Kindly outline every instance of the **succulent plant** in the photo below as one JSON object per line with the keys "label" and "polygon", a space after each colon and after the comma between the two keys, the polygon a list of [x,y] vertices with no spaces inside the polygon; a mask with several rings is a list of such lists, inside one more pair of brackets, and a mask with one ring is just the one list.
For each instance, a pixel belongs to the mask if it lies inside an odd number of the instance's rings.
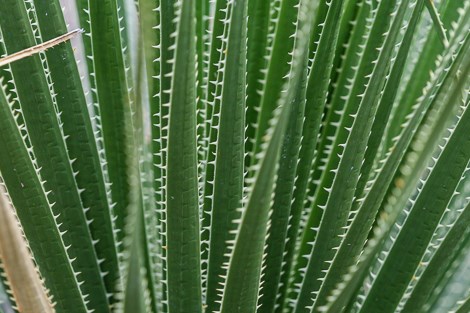
{"label": "succulent plant", "polygon": [[[6,298],[0,311],[37,312],[216,313],[361,313],[470,312],[470,95],[470,0],[124,0],[1,0],[0,19],[0,276],[0,300]],[[67,23],[79,23],[78,30]]]}

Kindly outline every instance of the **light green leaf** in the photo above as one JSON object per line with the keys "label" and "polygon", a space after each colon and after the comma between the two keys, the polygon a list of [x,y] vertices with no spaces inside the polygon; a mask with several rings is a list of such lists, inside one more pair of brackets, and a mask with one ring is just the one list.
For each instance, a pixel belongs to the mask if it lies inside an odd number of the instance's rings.
{"label": "light green leaf", "polygon": [[168,289],[168,306],[170,312],[192,312],[196,313],[202,311],[200,260],[199,213],[198,194],[196,135],[196,77],[195,12],[195,4],[191,1],[178,1],[176,8],[177,27],[174,50],[174,64],[170,97],[170,108],[168,138],[168,148],[166,182],[167,269]]}

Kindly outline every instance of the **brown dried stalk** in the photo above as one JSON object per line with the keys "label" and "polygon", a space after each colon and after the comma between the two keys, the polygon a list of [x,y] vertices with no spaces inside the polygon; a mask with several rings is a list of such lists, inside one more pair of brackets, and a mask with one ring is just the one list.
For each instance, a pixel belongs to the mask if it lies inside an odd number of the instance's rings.
{"label": "brown dried stalk", "polygon": [[35,313],[39,312],[46,313],[53,313],[54,310],[48,296],[33,262],[25,240],[23,236],[19,225],[14,215],[13,209],[6,197],[4,188],[0,186],[0,258],[4,267],[5,272],[16,302],[19,312],[24,313]]}
{"label": "brown dried stalk", "polygon": [[32,47],[23,50],[12,54],[0,59],[0,67],[8,64],[13,62],[41,52],[53,47],[72,38],[79,33],[84,31],[80,29],[77,29],[70,32],[50,40]]}

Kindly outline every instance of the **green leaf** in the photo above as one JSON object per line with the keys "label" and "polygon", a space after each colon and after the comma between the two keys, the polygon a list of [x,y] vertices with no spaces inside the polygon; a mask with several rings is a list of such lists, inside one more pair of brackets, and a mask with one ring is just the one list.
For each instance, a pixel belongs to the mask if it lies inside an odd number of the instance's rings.
{"label": "green leaf", "polygon": [[295,98],[293,102],[286,131],[281,148],[279,166],[277,175],[269,227],[265,247],[265,256],[263,262],[263,284],[260,293],[259,306],[260,304],[259,312],[273,312],[276,303],[282,270],[284,251],[289,223],[291,205],[298,161],[298,156],[302,134],[302,129],[304,117],[305,105],[306,82],[302,82],[302,88],[298,88]]}
{"label": "green leaf", "polygon": [[[126,313],[139,312],[157,312],[156,306],[157,298],[155,291],[155,266],[152,249],[155,245],[156,238],[153,227],[155,220],[153,202],[149,190],[153,185],[152,176],[147,172],[152,158],[147,155],[150,146],[149,135],[145,133],[144,115],[143,111],[148,112],[147,103],[145,96],[147,94],[145,76],[141,69],[144,62],[143,55],[140,56],[136,84],[138,88],[135,104],[141,104],[132,106],[131,110],[126,112],[129,116],[127,120],[133,122],[125,125],[128,132],[133,134],[133,141],[127,147],[128,176],[130,189],[128,194],[129,202],[125,227],[124,250],[128,252],[123,258],[123,265],[124,286],[120,296],[120,301],[114,311]],[[145,120],[149,120],[149,116],[145,116]],[[139,46],[137,50],[141,51]]]}
{"label": "green leaf", "polygon": [[[201,247],[202,281],[205,295],[207,298],[207,293],[211,293],[210,298],[215,299],[216,290],[207,291],[208,279],[208,271],[210,236],[210,231],[212,223],[212,207],[214,188],[215,162],[217,151],[218,129],[220,120],[221,96],[223,82],[224,64],[226,57],[230,15],[229,2],[220,0],[215,3],[214,11],[211,16],[212,28],[210,41],[206,58],[208,62],[206,66],[207,75],[203,103],[197,103],[202,106],[203,114],[202,120],[198,125],[198,136],[203,137],[198,139],[200,159],[202,159],[201,165],[202,179],[200,179],[201,205]],[[216,304],[211,299],[212,305]]]}
{"label": "green leaf", "polygon": [[221,313],[255,313],[260,280],[262,259],[268,220],[269,210],[278,160],[284,132],[288,124],[289,106],[285,105],[276,122],[276,126],[270,138],[265,154],[266,156],[261,162],[260,167],[250,194],[248,202],[242,216],[228,266],[228,272],[223,292]]}
{"label": "green leaf", "polygon": [[[335,136],[338,130],[342,116],[345,114],[344,110],[357,70],[358,72],[360,59],[364,49],[364,45],[368,37],[370,31],[372,16],[372,4],[368,1],[362,1],[359,5],[357,19],[353,23],[353,29],[346,46],[344,55],[336,56],[344,59],[341,68],[337,69],[338,73],[338,77],[335,82],[325,108],[326,110],[324,120],[322,123],[322,130],[318,139],[318,145],[315,149],[315,156],[311,171],[308,176],[308,180],[307,194],[299,197],[300,201],[299,205],[304,206],[310,210],[312,206],[312,199],[320,182],[325,167],[331,154]],[[319,212],[315,212],[315,224],[318,226],[320,216]],[[299,172],[299,176],[306,175]],[[347,127],[350,127],[351,121],[349,123]],[[304,190],[304,186],[299,190]]]}
{"label": "green leaf", "polygon": [[453,260],[458,249],[462,246],[461,241],[468,241],[469,235],[468,230],[468,226],[470,223],[470,205],[467,205],[461,212],[458,218],[451,227],[451,228],[442,241],[438,242],[438,247],[435,253],[425,266],[424,272],[420,276],[417,284],[413,289],[411,294],[403,307],[404,312],[411,311],[409,312],[419,311],[425,304],[439,280],[445,274],[445,270],[448,269],[450,264]]}
{"label": "green leaf", "polygon": [[237,0],[230,5],[231,17],[224,63],[224,67],[220,69],[224,79],[221,87],[220,110],[217,114],[219,120],[217,129],[212,129],[210,133],[216,132],[217,140],[214,171],[214,185],[211,204],[211,220],[209,250],[206,304],[206,311],[212,312],[220,309],[221,292],[220,287],[224,282],[223,277],[227,274],[225,265],[229,260],[227,255],[231,248],[227,243],[234,239],[233,233],[238,226],[234,221],[240,218],[239,209],[242,203],[244,178],[245,113],[246,85],[245,79],[246,67],[246,38],[247,0]]}
{"label": "green leaf", "polygon": [[[229,18],[228,2],[225,0],[216,0],[212,7],[213,12],[210,17],[210,28],[211,32],[210,45],[207,58],[207,77],[205,89],[204,108],[204,136],[205,141],[202,148],[204,155],[204,175],[211,180],[213,179],[213,170],[214,154],[210,152],[211,148],[216,140],[216,136],[212,135],[212,129],[217,126],[216,122],[218,121],[216,112],[217,108],[216,102],[221,90],[220,86],[222,78],[219,71],[223,66],[224,54],[227,48],[226,43],[229,26],[227,22]],[[203,188],[204,205],[205,205],[202,224],[203,229],[202,234],[203,242],[208,241],[209,232],[203,230],[208,228],[210,224],[210,203],[207,204],[208,195],[212,193],[212,186],[206,183]],[[208,246],[203,246],[203,257],[207,259],[207,252]],[[214,146],[211,151],[214,151]]]}
{"label": "green leaf", "polygon": [[[405,290],[407,282],[411,279],[415,270],[438,223],[470,157],[470,143],[466,132],[470,126],[470,110],[465,110],[452,134],[448,140],[424,185],[416,198],[413,202],[405,223],[397,226],[401,230],[386,255],[385,259],[381,260],[381,266],[379,272],[373,274],[375,278],[360,309],[362,313],[377,310],[384,312],[393,312]],[[395,262],[396,258],[400,258],[401,262]],[[468,52],[468,47],[463,50]],[[393,281],[393,284],[385,283]],[[427,214],[424,218],[423,213]]]}
{"label": "green leaf", "polygon": [[299,20],[296,36],[296,44],[293,55],[292,64],[289,80],[289,85],[286,85],[287,93],[279,100],[279,104],[266,137],[261,156],[252,185],[250,187],[249,197],[243,212],[231,255],[226,282],[224,286],[221,313],[255,313],[257,306],[258,290],[260,282],[262,260],[270,208],[279,158],[285,132],[287,128],[292,104],[299,90],[305,89],[308,42],[311,26],[312,18],[308,13],[312,8],[312,1],[301,1],[299,9]]}
{"label": "green leaf", "polygon": [[377,163],[380,159],[381,155],[380,150],[383,139],[386,129],[387,121],[390,120],[391,111],[399,89],[399,85],[404,73],[409,53],[412,48],[412,41],[418,25],[424,5],[423,0],[415,3],[413,8],[411,9],[412,15],[409,20],[405,18],[406,31],[401,41],[397,54],[393,56],[393,64],[387,79],[387,82],[382,93],[377,111],[371,131],[365,154],[360,176],[356,189],[355,195],[358,200],[368,191],[363,189],[367,188],[367,183],[374,179],[376,174],[372,171],[378,167]]}
{"label": "green leaf", "polygon": [[[333,102],[330,109],[331,115],[327,119],[327,127],[322,131],[323,135],[317,148],[316,160],[313,166],[313,172],[308,196],[313,197],[304,205],[306,208],[305,221],[302,221],[301,239],[296,252],[296,257],[289,284],[290,294],[289,298],[296,299],[298,295],[299,287],[304,276],[304,270],[308,262],[307,256],[311,254],[311,244],[315,238],[322,215],[324,206],[328,199],[329,194],[328,190],[332,186],[343,151],[357,112],[361,100],[360,96],[364,93],[366,84],[375,65],[368,60],[375,60],[378,56],[378,50],[381,46],[383,41],[382,34],[386,32],[389,20],[384,18],[378,19],[373,28],[374,17],[377,12],[371,10],[371,3],[366,1],[360,11],[361,21],[357,26],[357,30],[354,34],[352,48],[347,51],[346,62],[346,70],[340,79],[344,85],[338,87],[339,92],[333,98]],[[392,2],[386,2],[384,12],[384,16],[389,16],[393,8]],[[345,219],[348,213],[337,210]],[[353,180],[348,179],[345,183],[354,184]],[[358,166],[354,169],[358,172],[360,167]],[[367,39],[363,42],[363,37]]]}
{"label": "green leaf", "polygon": [[138,249],[139,243],[135,242],[132,247],[130,254],[130,262],[128,270],[129,270],[127,277],[128,277],[127,283],[125,289],[127,291],[124,300],[124,305],[123,312],[129,313],[140,312],[149,312],[149,309],[146,303],[146,291],[142,285],[142,277],[145,276],[145,268],[141,266],[139,255],[142,255]]}
{"label": "green leaf", "polygon": [[[364,241],[354,242],[364,231],[357,230],[374,221],[375,213],[374,210],[369,218],[371,222],[365,222],[362,216],[369,206],[376,207],[380,204],[380,198],[385,192],[388,185],[384,180],[385,176],[391,178],[406,150],[401,146],[406,143],[410,143],[412,134],[416,131],[420,118],[423,118],[423,113],[433,100],[437,99],[432,94],[432,89],[430,89],[428,96],[424,98],[415,114],[405,130],[396,147],[389,157],[368,196],[364,202],[339,249],[337,254],[327,276],[336,274],[337,262],[345,262],[340,258],[343,253],[355,246],[362,248]],[[331,313],[341,312],[347,305],[366,275],[368,268],[381,248],[385,239],[390,236],[391,229],[400,213],[403,211],[402,206],[395,206],[385,212],[380,217],[378,224],[373,233],[374,233],[357,264],[350,260],[346,260],[349,265],[348,272],[342,276],[342,280],[337,283],[336,289],[332,291],[331,295],[328,299],[327,305],[319,308],[319,311]],[[446,103],[445,107],[446,109],[435,124],[430,137],[431,146],[435,146],[437,143],[443,130],[448,123],[449,117],[453,111],[455,96],[459,92],[450,92],[451,97]],[[418,159],[418,162],[425,163],[432,155],[425,150]],[[443,62],[442,71],[444,74],[453,73],[446,70],[445,62]],[[462,87],[463,79],[460,83],[453,87],[457,90]],[[379,199],[375,204],[369,200],[375,198]],[[448,85],[437,82],[438,87]],[[459,68],[457,62],[455,68]],[[452,77],[451,74],[445,77]],[[460,56],[465,55],[462,52]]]}
{"label": "green leaf", "polygon": [[470,282],[467,274],[470,269],[470,245],[467,243],[466,247],[461,251],[459,256],[457,257],[449,268],[449,272],[443,277],[437,286],[431,297],[427,302],[426,306],[423,307],[423,311],[435,313],[452,311],[458,309],[459,303],[470,296],[469,290],[466,288],[462,288],[462,286],[468,286]]}
{"label": "green leaf", "polygon": [[[326,274],[323,282],[318,294],[314,309],[322,305],[326,302],[326,297],[340,280],[343,274],[354,262],[360,255],[377,212],[379,205],[387,186],[390,182],[396,169],[399,165],[400,155],[395,160],[395,155],[389,159],[391,160],[379,175],[373,189],[368,194],[364,203],[361,207],[362,211],[357,211],[356,203],[353,204],[353,209],[357,213],[338,249],[338,250]],[[364,162],[363,167],[369,166],[369,171],[373,161],[367,156],[374,157],[367,152],[371,149],[377,151],[379,143],[381,143],[371,136],[377,136],[376,138],[382,138],[381,133],[385,130],[386,112],[390,112],[396,89],[396,83],[399,79],[402,73],[414,31],[422,11],[424,3],[422,2],[414,7],[412,19],[409,24],[395,61],[374,121],[372,128],[372,134],[369,139],[367,150],[365,154],[365,159],[368,163]],[[401,147],[397,147],[395,154],[403,155]],[[403,142],[409,144],[409,135],[403,137]],[[364,211],[367,211],[368,219],[363,218]],[[376,203],[372,204],[370,199],[378,199]],[[413,123],[409,128],[412,128],[419,123]],[[362,175],[369,174],[362,169]],[[377,188],[382,188],[382,192],[378,192]],[[360,177],[358,185],[362,182]],[[380,134],[374,133],[375,129]],[[374,127],[381,124],[381,127]],[[375,141],[375,145],[371,143]]]}
{"label": "green leaf", "polygon": [[288,54],[293,50],[294,44],[294,38],[298,8],[297,9],[298,0],[281,0],[281,6],[274,36],[272,49],[268,60],[268,66],[265,81],[259,106],[258,118],[256,124],[256,132],[252,151],[248,151],[253,155],[250,158],[252,166],[256,163],[256,154],[260,152],[262,143],[275,109],[279,98],[281,94],[282,88],[287,80],[287,75],[289,72],[291,56]]}
{"label": "green leaf", "polygon": [[[142,19],[142,28],[147,28],[143,33],[143,41],[149,45],[144,51],[147,61],[146,71],[147,71],[150,108],[151,130],[153,162],[154,189],[156,206],[156,219],[157,243],[155,248],[158,252],[155,275],[157,303],[158,312],[166,312],[168,301],[167,293],[166,258],[166,248],[167,244],[165,216],[166,206],[166,190],[168,133],[169,104],[173,66],[172,64],[174,39],[171,35],[175,32],[174,9],[173,0],[163,0],[153,9],[148,8],[154,5],[153,1],[142,1],[147,4],[141,7],[141,11],[145,10],[144,16],[150,15],[156,17],[155,25],[151,26]],[[147,37],[151,37],[151,42],[146,41]],[[155,33],[149,31],[149,29],[155,30]]]}
{"label": "green leaf", "polygon": [[91,47],[92,51],[88,51],[93,61],[93,82],[92,86],[96,85],[97,99],[99,107],[99,112],[97,116],[100,122],[104,145],[107,171],[111,185],[111,192],[114,208],[115,222],[118,241],[122,241],[124,233],[124,221],[127,214],[126,209],[128,202],[127,196],[129,192],[126,165],[126,142],[132,136],[125,131],[126,116],[125,112],[130,105],[130,93],[124,60],[123,44],[121,36],[117,4],[115,0],[106,0],[102,1],[90,1],[88,5],[89,21],[91,26],[90,31],[86,36],[91,36]]}
{"label": "green leaf", "polygon": [[[271,21],[270,11],[274,5],[273,1],[248,0],[248,7],[247,38],[247,64],[246,68],[247,82],[247,91],[246,136],[247,140],[246,144],[245,151],[252,151],[254,142],[253,141],[255,135],[261,97],[268,64],[267,58],[270,50],[269,40],[270,30],[269,25]],[[248,154],[246,162],[248,165],[251,162]]]}
{"label": "green leaf", "polygon": [[448,46],[449,43],[447,38],[446,31],[442,22],[439,16],[439,14],[434,3],[434,0],[425,0],[425,4],[430,14],[435,27],[441,41],[444,46]]}
{"label": "green leaf", "polygon": [[[127,132],[133,134],[133,140],[128,145],[128,172],[130,191],[129,199],[128,216],[126,220],[126,234],[125,241],[126,249],[131,255],[127,257],[127,284],[124,293],[124,309],[128,312],[136,312],[134,306],[145,308],[146,311],[155,313],[159,311],[159,304],[162,299],[162,289],[161,280],[162,270],[160,237],[155,188],[155,176],[152,151],[153,147],[151,128],[152,118],[150,114],[150,99],[154,94],[149,91],[153,84],[147,80],[152,78],[153,74],[149,75],[146,66],[149,62],[148,53],[152,56],[155,51],[152,45],[145,45],[145,38],[143,34],[137,38],[137,44],[130,50],[132,58],[136,58],[135,83],[135,99],[132,103],[130,112],[126,112],[131,116],[127,120],[131,120],[132,124],[126,126]],[[151,38],[154,29],[151,23],[154,12],[149,2],[141,0],[139,8],[142,23],[141,28],[148,28],[153,30],[147,36]],[[135,14],[130,7],[127,14]],[[151,64],[150,72],[151,74],[153,69]]]}
{"label": "green leaf", "polygon": [[[80,196],[81,191],[77,186],[75,179],[77,173],[73,170],[67,149],[60,116],[56,110],[57,105],[55,91],[50,81],[49,70],[43,68],[44,63],[38,54],[10,64],[18,93],[21,111],[27,126],[30,140],[40,168],[41,177],[45,180],[45,189],[52,191],[48,196],[49,202],[57,204],[51,208],[57,217],[57,222],[61,224],[65,245],[74,247],[68,250],[69,257],[75,260],[73,264],[73,269],[81,274],[76,278],[81,282],[86,281],[81,287],[83,294],[89,297],[87,307],[105,312],[109,311],[108,296],[102,278],[102,274],[88,226],[90,222],[86,217]],[[0,22],[7,50],[10,54],[35,45],[35,37],[31,28],[26,9],[23,4],[12,0],[5,2],[5,10],[0,11]]]}
{"label": "green leaf", "polygon": [[[376,112],[389,65],[388,63],[392,55],[409,1],[404,1],[394,15],[393,21],[384,43],[380,49],[380,53],[364,93],[359,96],[360,104],[356,112],[350,116],[354,121],[351,129],[345,129],[348,134],[345,143],[341,144],[341,137],[337,137],[336,144],[344,148],[339,153],[339,163],[337,167],[332,167],[334,159],[327,165],[326,172],[331,172],[335,175],[331,185],[322,185],[323,190],[319,190],[328,198],[323,208],[320,195],[315,203],[323,212],[319,230],[309,256],[307,265],[294,312],[308,312],[312,303],[312,296],[314,300],[324,278],[324,272],[328,270],[330,262],[334,259],[335,251],[342,241],[342,236],[347,228],[347,221],[354,194],[367,144],[367,140],[371,130],[374,116]],[[391,2],[382,2],[379,6],[377,16],[371,30],[371,34],[381,30],[383,21],[379,18],[391,9]],[[376,48],[373,41],[367,43],[361,64],[370,62],[369,56]]]}
{"label": "green leaf", "polygon": [[196,79],[195,12],[195,4],[191,1],[179,1],[176,8],[177,26],[174,62],[170,100],[170,114],[169,118],[166,196],[167,254],[168,300],[169,312],[202,312],[201,293],[199,219],[196,136],[196,90],[195,85]]}
{"label": "green leaf", "polygon": [[[305,131],[304,142],[301,147],[298,174],[294,196],[294,201],[291,209],[293,217],[288,232],[288,240],[286,246],[286,256],[285,275],[290,279],[281,288],[280,292],[284,293],[281,297],[280,303],[284,301],[283,297],[288,297],[293,304],[296,297],[296,288],[292,288],[295,283],[300,283],[301,277],[299,269],[307,264],[295,259],[299,249],[304,245],[297,243],[298,236],[302,234],[306,222],[305,220],[311,207],[310,201],[315,189],[314,185],[318,185],[323,168],[327,159],[328,151],[331,147],[329,141],[334,139],[334,135],[338,128],[342,110],[343,110],[346,100],[338,96],[348,92],[349,86],[348,80],[357,71],[361,53],[363,50],[363,44],[365,33],[369,31],[369,26],[366,25],[367,18],[370,13],[370,4],[366,3],[362,3],[356,23],[350,41],[348,45],[343,67],[339,76],[333,99],[327,111],[323,128],[318,139],[314,136],[310,137],[310,123],[314,128],[316,123],[308,121],[312,118],[305,119]],[[320,117],[316,112],[312,117],[318,120]],[[313,158],[314,165],[312,165],[308,157]],[[282,289],[289,289],[289,294],[285,295],[286,291]],[[310,107],[311,106],[307,106],[307,112]],[[281,280],[285,282],[287,278]],[[317,139],[318,144],[314,143]]]}
{"label": "green leaf", "polygon": [[470,297],[466,298],[468,299],[463,300],[463,301],[455,312],[456,313],[465,313],[470,311]]}
{"label": "green leaf", "polygon": [[[282,306],[285,296],[285,288],[280,289],[281,283],[287,284],[287,276],[292,259],[295,237],[298,229],[312,163],[317,139],[320,129],[321,117],[326,101],[329,78],[331,74],[333,63],[333,55],[331,51],[336,45],[339,28],[330,26],[339,18],[342,8],[342,1],[336,1],[331,7],[326,5],[326,13],[319,10],[315,21],[320,29],[313,27],[313,32],[319,32],[318,38],[311,38],[310,43],[318,39],[318,47],[315,54],[305,90],[299,90],[295,98],[296,108],[292,111],[286,135],[281,152],[282,157],[276,185],[271,224],[267,245],[265,267],[266,265],[261,311],[271,312],[276,302],[276,298],[281,297],[277,302]],[[323,78],[319,84],[318,77]],[[288,254],[284,257],[285,250]]]}
{"label": "green leaf", "polygon": [[[97,144],[80,78],[71,45],[67,42],[47,51],[46,56],[54,89],[57,94],[56,100],[64,135],[67,136],[66,144],[69,157],[74,161],[72,165],[74,172],[78,173],[75,177],[78,186],[82,191],[81,196],[88,220],[92,221],[89,225],[97,256],[101,263],[100,268],[103,273],[107,273],[104,277],[107,293],[112,294],[120,283],[119,263],[115,239],[115,231],[112,210],[108,197],[109,189],[105,186],[106,181],[99,155]],[[59,1],[34,1],[42,40],[46,41],[65,33],[67,30]]]}
{"label": "green leaf", "polygon": [[11,111],[11,102],[8,100],[2,83],[0,94],[0,145],[5,148],[0,149],[0,164],[3,180],[8,187],[8,192],[16,209],[16,214],[21,224],[41,275],[45,280],[45,285],[50,291],[50,295],[54,297],[55,307],[56,312],[68,312],[71,307],[77,312],[87,313],[86,304],[77,280],[77,274],[72,267],[72,259],[67,253],[71,249],[66,247],[62,238],[63,230],[59,229],[57,218],[52,211],[53,204],[48,201],[48,193],[44,188],[45,184],[38,175],[39,171],[29,156],[33,152],[26,147],[20,130]]}
{"label": "green leaf", "polygon": [[[359,20],[361,9],[364,5],[364,0],[345,0],[343,13],[339,16],[340,22],[337,44],[334,54],[333,70],[331,74],[331,80],[329,86],[328,105],[331,104],[332,93],[335,91],[336,84],[343,70],[347,68],[342,69],[345,61],[346,53],[353,35],[354,33],[355,25],[361,20]],[[329,106],[325,113],[326,113],[330,110]]]}
{"label": "green leaf", "polygon": [[[436,58],[445,51],[444,46],[438,42],[440,41],[437,32],[431,31],[427,36],[426,41],[423,45],[423,49],[409,77],[400,100],[395,106],[387,131],[386,148],[393,146],[393,138],[401,134],[401,127],[406,121],[406,115],[413,113],[413,106],[422,94],[422,90],[426,87],[426,83],[431,79],[431,74],[436,68]],[[446,27],[451,27],[451,23],[455,22],[458,17],[458,10],[463,4],[458,1],[445,1],[440,8],[442,20]]]}
{"label": "green leaf", "polygon": [[378,221],[378,227],[374,230],[374,234],[358,263],[350,267],[347,274],[344,275],[342,280],[333,291],[331,296],[329,296],[327,305],[326,305],[317,309],[321,312],[332,313],[344,312],[348,305],[352,297],[354,296],[367,273],[368,268],[373,260],[373,258],[379,250],[380,247],[383,240],[387,235],[391,226],[396,219],[398,212],[392,212],[392,214],[381,217]]}
{"label": "green leaf", "polygon": [[[432,129],[439,125],[442,115],[452,114],[447,107],[442,107],[439,102],[442,97],[446,97],[447,93],[451,94],[451,89],[456,87],[454,85],[454,79],[457,75],[461,66],[465,59],[465,50],[463,46],[468,44],[467,26],[465,19],[469,16],[464,14],[456,24],[451,41],[451,49],[452,53],[444,53],[439,59],[436,72],[432,74],[432,82],[429,82],[424,90],[424,94],[418,99],[419,107],[414,107],[414,116],[419,111],[424,103],[428,109],[421,111],[426,114],[424,122],[421,120],[416,123],[423,123],[426,125],[420,125],[419,133],[416,137],[416,141],[409,149],[409,155],[404,161],[403,168],[409,168],[395,178],[396,186],[391,192],[391,197],[386,201],[396,207],[405,207],[415,188],[427,164],[426,159],[428,155],[432,154],[435,147],[431,145],[422,144],[435,137],[439,137],[439,133],[438,129],[443,129],[444,124],[442,124],[431,133],[427,125],[435,125],[430,128]],[[414,156],[415,150],[420,150],[419,159]],[[408,118],[405,125],[414,122]]]}

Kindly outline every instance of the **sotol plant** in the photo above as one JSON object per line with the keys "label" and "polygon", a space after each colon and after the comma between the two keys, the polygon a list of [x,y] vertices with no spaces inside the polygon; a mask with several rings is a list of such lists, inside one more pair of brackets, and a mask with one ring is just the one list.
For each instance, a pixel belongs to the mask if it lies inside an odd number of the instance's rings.
{"label": "sotol plant", "polygon": [[[0,230],[1,282],[11,298],[0,307],[0,311],[38,312],[265,313],[355,312],[360,313],[470,312],[470,107],[470,0],[171,0],[0,0],[0,192]],[[70,17],[76,14],[82,30],[68,33],[61,3]]]}

